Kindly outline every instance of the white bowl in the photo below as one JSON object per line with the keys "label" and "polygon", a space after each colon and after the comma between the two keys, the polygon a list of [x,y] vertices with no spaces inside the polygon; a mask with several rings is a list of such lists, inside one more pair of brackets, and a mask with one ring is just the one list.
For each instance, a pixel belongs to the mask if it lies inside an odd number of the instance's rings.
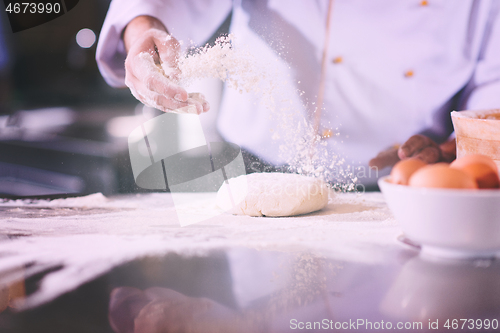
{"label": "white bowl", "polygon": [[379,308],[382,313],[396,319],[410,319],[414,321],[427,321],[431,317],[433,322],[437,320],[444,322],[451,318],[480,318],[486,314],[500,313],[500,263],[496,260],[451,261],[431,260],[417,256],[406,262],[402,268],[380,304]]}
{"label": "white bowl", "polygon": [[445,257],[467,258],[480,257],[490,257],[500,253],[500,190],[496,189],[487,190],[483,189],[478,190],[454,189],[419,188],[389,183],[387,175],[377,181],[390,209],[399,223],[405,235],[412,241],[422,246],[423,253]]}

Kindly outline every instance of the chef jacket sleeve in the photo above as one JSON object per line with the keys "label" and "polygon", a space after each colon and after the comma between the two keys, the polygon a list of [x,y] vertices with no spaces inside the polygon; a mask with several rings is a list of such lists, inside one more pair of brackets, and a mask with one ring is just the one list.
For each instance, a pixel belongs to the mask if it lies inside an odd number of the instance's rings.
{"label": "chef jacket sleeve", "polygon": [[124,63],[126,56],[124,45],[121,37],[123,30],[130,21],[137,16],[146,15],[154,17],[160,20],[174,37],[183,42],[183,47],[202,44],[209,39],[230,13],[232,6],[232,0],[112,0],[106,18],[101,31],[96,53],[96,58],[99,69],[107,83],[115,87],[125,87],[124,81],[125,73]]}
{"label": "chef jacket sleeve", "polygon": [[475,72],[469,85],[471,89],[468,95],[465,107],[467,109],[483,109],[500,108],[500,1],[494,1],[490,13],[490,19],[486,27],[478,60]]}

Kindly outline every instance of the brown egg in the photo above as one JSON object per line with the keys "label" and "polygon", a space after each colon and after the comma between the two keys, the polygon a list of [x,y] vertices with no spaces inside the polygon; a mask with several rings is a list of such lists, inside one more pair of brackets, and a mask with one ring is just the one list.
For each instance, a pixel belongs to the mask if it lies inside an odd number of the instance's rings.
{"label": "brown egg", "polygon": [[437,163],[439,164],[429,165],[418,170],[410,177],[409,184],[411,186],[417,187],[438,188],[474,189],[477,189],[477,184],[472,176],[461,170],[454,168],[450,168],[448,164],[444,163]]}
{"label": "brown egg", "polygon": [[459,169],[461,169],[465,166],[469,164],[479,163],[483,163],[489,165],[494,171],[498,173],[498,168],[494,160],[487,156],[479,154],[469,154],[471,155],[466,155],[459,158],[452,162],[450,166]]}
{"label": "brown egg", "polygon": [[[473,163],[457,168],[467,173],[474,178],[477,183],[479,188],[498,188],[500,185],[500,181],[498,173],[488,165],[484,163]],[[455,166],[451,166],[452,168]]]}
{"label": "brown egg", "polygon": [[391,182],[395,184],[408,185],[409,179],[414,172],[423,167],[427,165],[426,163],[419,159],[415,158],[410,158],[408,159],[402,160],[395,164],[391,171],[390,178]]}

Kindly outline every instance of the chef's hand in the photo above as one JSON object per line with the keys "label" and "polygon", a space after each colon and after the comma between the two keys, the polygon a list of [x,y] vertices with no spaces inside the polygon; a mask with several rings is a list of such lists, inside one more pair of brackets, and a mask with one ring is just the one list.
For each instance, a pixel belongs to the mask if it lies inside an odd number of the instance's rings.
{"label": "chef's hand", "polygon": [[387,167],[392,166],[400,160],[413,157],[418,158],[428,164],[440,162],[452,162],[456,157],[456,143],[455,139],[451,140],[439,145],[429,138],[423,135],[414,135],[407,140],[404,144],[399,147],[393,147],[380,153],[368,163],[370,167],[376,167],[380,169]]}
{"label": "chef's hand", "polygon": [[135,97],[145,104],[166,112],[173,111],[183,113],[194,113],[199,114],[209,110],[209,105],[201,94],[189,94],[177,84],[181,74],[177,62],[180,51],[180,44],[175,38],[169,35],[161,22],[151,16],[140,16],[133,19],[127,26],[123,34],[123,39],[127,54],[125,62],[125,82]]}
{"label": "chef's hand", "polygon": [[238,331],[244,333],[265,332],[265,323],[257,317],[251,315],[247,318],[235,311],[207,298],[201,298],[189,297],[170,289],[159,287],[148,288],[144,291],[130,287],[119,287],[111,291],[108,316],[112,329],[118,333],[140,333],[199,332],[208,333],[213,332],[222,333]]}

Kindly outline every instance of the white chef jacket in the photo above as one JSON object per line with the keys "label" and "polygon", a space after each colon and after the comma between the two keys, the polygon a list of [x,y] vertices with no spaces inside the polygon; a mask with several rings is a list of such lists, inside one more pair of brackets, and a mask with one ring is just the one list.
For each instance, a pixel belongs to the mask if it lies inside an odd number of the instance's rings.
{"label": "white chef jacket", "polygon": [[[452,131],[449,112],[453,110],[500,108],[500,0],[334,0],[330,26],[325,83],[324,110],[321,117],[321,128],[338,131],[339,135],[328,139],[328,149],[346,160],[346,164],[366,166],[369,160],[382,150],[405,141],[413,134],[425,133],[438,140],[445,140]],[[327,15],[328,0],[234,0],[113,0],[100,35],[97,51],[97,61],[104,78],[111,86],[124,87],[124,48],[120,35],[127,23],[136,16],[147,15],[155,17],[164,23],[171,34],[186,45],[205,43],[232,10],[231,32],[260,58],[277,66],[302,95],[296,94],[295,99],[302,104],[317,100]],[[271,140],[280,119],[270,117],[265,105],[256,104],[253,94],[243,94],[231,89],[225,89],[217,125],[220,133],[226,140],[237,144],[271,163],[279,164],[284,162],[279,153],[280,140]],[[306,118],[311,119],[309,111],[305,108],[301,111]],[[367,184],[374,179],[359,179]]]}

